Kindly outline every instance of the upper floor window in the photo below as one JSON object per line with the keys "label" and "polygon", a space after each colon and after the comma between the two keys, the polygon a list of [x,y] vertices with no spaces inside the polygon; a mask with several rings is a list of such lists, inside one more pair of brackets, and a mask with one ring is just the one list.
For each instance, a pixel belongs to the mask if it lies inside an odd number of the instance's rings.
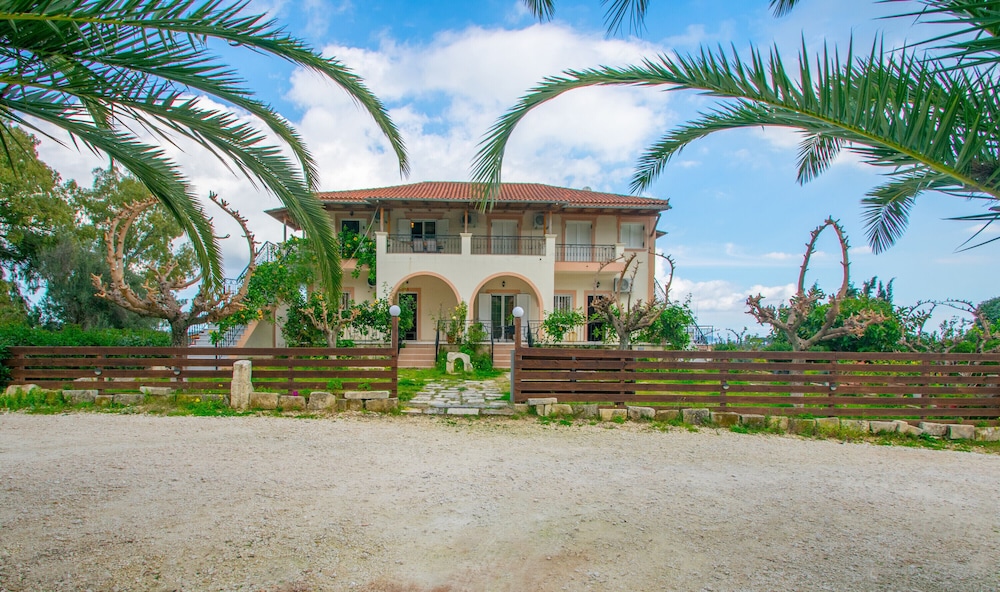
{"label": "upper floor window", "polygon": [[643,223],[621,223],[620,228],[620,241],[625,247],[631,249],[640,249],[645,247],[645,229]]}
{"label": "upper floor window", "polygon": [[573,296],[570,294],[556,294],[554,297],[554,310],[568,312],[572,311]]}
{"label": "upper floor window", "polygon": [[411,238],[434,238],[436,235],[436,221],[413,221],[411,224]]}

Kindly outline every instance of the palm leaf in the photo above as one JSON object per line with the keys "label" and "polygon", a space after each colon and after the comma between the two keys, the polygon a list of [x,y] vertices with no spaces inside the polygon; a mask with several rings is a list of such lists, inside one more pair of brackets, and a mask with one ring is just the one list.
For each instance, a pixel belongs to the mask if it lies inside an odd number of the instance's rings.
{"label": "palm leaf", "polygon": [[[111,0],[39,2],[32,0],[0,0],[0,95],[0,115],[24,122],[20,115],[46,114],[46,120],[68,131],[73,138],[124,163],[176,216],[199,215],[185,189],[179,194],[175,184],[187,185],[163,153],[138,142],[136,126],[171,143],[174,133],[192,139],[240,173],[276,194],[306,231],[315,234],[327,290],[339,291],[338,251],[329,220],[312,195],[317,179],[316,165],[295,129],[273,109],[253,97],[236,72],[225,66],[206,49],[213,39],[283,59],[321,74],[344,89],[372,117],[396,153],[402,175],[409,169],[404,143],[382,104],[365,86],[359,77],[336,60],[321,56],[261,14],[246,14],[247,0]],[[207,95],[251,113],[291,149],[293,159],[286,158],[268,144],[265,134],[227,114],[201,108],[187,97],[193,93]],[[193,239],[208,281],[221,279],[221,264],[207,260],[218,255],[210,231]],[[119,159],[107,143],[121,140],[141,153],[141,158]],[[205,225],[197,220],[184,226],[191,232]],[[170,182],[155,178],[173,170]],[[184,205],[181,193],[192,203]]]}
{"label": "palm leaf", "polygon": [[[996,162],[997,108],[976,96],[985,83],[959,74],[948,75],[909,52],[885,53],[877,41],[865,58],[855,58],[850,50],[844,60],[826,50],[810,65],[804,45],[795,70],[787,69],[775,48],[766,56],[754,47],[745,61],[736,53],[703,49],[697,55],[664,55],[627,68],[600,67],[549,77],[527,93],[491,127],[480,144],[473,166],[473,178],[481,187],[481,197],[488,206],[498,189],[505,145],[517,124],[532,109],[574,89],[593,86],[654,86],[672,90],[697,90],[721,99],[720,109],[666,135],[641,156],[632,184],[633,191],[646,190],[672,155],[691,142],[715,131],[753,125],[781,126],[801,130],[809,137],[821,138],[800,157],[800,179],[810,178],[824,169],[840,145],[858,154],[869,164],[886,168],[890,177],[898,176],[902,183],[910,174],[933,175],[935,188],[1000,197],[995,166],[987,176],[976,168]],[[884,225],[870,234],[875,249],[884,249],[898,237],[900,216],[905,217],[909,208],[892,201],[888,216],[870,216],[871,223]]]}

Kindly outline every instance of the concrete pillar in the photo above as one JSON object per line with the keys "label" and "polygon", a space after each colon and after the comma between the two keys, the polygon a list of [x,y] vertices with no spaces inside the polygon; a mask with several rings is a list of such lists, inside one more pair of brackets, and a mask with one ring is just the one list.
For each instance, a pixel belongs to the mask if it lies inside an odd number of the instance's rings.
{"label": "concrete pillar", "polygon": [[252,365],[249,360],[239,360],[234,362],[233,375],[233,379],[231,385],[230,406],[235,409],[240,410],[245,410],[249,407],[250,395],[253,389],[251,379],[251,371]]}

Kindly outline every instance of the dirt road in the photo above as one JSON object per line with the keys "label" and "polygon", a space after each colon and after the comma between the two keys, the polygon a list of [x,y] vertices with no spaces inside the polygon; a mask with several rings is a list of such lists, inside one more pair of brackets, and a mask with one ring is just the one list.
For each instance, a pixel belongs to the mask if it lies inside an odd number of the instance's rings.
{"label": "dirt road", "polygon": [[333,419],[165,417],[86,413],[55,416],[0,415],[0,590],[125,590],[410,591],[701,590],[724,591],[821,590],[980,591],[1000,589],[1000,456],[733,433],[713,430],[660,432],[638,425],[543,426],[532,420],[470,421],[433,418],[343,417]]}

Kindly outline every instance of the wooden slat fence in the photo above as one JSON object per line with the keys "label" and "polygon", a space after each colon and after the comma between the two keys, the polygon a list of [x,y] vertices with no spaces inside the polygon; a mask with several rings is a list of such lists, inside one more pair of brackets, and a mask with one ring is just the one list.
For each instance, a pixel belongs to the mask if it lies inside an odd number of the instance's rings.
{"label": "wooden slat fence", "polygon": [[1000,354],[841,353],[837,352],[733,352],[631,351],[566,348],[520,348],[516,350],[512,386],[516,403],[535,397],[556,397],[562,402],[593,402],[609,404],[654,404],[681,407],[707,407],[712,410],[771,415],[802,415],[908,419],[945,418],[956,420],[1000,418]]}
{"label": "wooden slat fence", "polygon": [[394,398],[397,391],[397,357],[395,347],[345,348],[241,348],[97,347],[10,347],[10,357],[4,364],[10,368],[12,384],[32,384],[51,389],[95,389],[102,393],[137,392],[140,386],[167,386],[179,391],[209,393],[229,393],[234,363],[238,360],[252,360],[252,379],[255,388],[289,394],[294,390],[303,394],[312,390],[389,390]]}

